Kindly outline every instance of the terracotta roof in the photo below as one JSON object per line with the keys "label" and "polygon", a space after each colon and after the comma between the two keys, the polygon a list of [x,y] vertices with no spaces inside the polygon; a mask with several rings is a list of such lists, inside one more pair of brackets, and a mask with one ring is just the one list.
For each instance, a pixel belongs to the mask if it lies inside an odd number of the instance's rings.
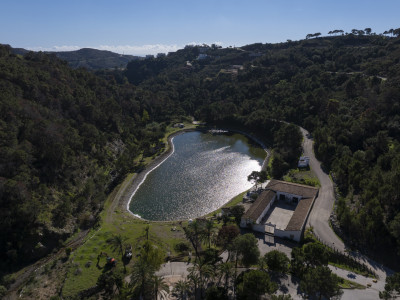
{"label": "terracotta roof", "polygon": [[269,190],[266,191],[263,191],[258,197],[256,200],[246,212],[243,216],[243,218],[252,220],[255,222],[260,216],[264,210],[274,197],[276,192]]}
{"label": "terracotta roof", "polygon": [[286,231],[297,231],[301,230],[306,219],[310,208],[314,200],[314,197],[310,198],[307,198],[300,200],[288,224],[285,230]]}
{"label": "terracotta roof", "polygon": [[276,191],[283,192],[295,195],[300,196],[303,198],[313,198],[317,195],[318,191],[318,188],[313,187],[294,183],[282,181],[274,180],[270,180],[270,181],[266,187],[266,189],[269,189],[276,192]]}

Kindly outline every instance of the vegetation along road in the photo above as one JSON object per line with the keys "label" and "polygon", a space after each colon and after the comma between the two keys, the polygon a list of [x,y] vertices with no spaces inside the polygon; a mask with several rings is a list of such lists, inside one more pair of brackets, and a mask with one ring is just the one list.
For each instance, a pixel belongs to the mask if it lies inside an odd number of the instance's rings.
{"label": "vegetation along road", "polygon": [[[343,253],[347,252],[357,260],[365,264],[374,271],[379,279],[376,285],[376,289],[372,289],[368,292],[372,298],[378,296],[378,289],[383,291],[383,289],[387,275],[393,274],[393,271],[378,264],[365,256],[358,253],[349,251],[341,239],[339,239],[329,224],[329,219],[335,204],[335,199],[333,183],[329,175],[322,169],[321,164],[316,158],[313,149],[313,140],[308,131],[300,127],[300,129],[303,135],[303,149],[304,155],[310,157],[310,167],[319,179],[321,185],[318,196],[314,204],[314,206],[309,216],[308,222],[308,226],[313,228],[313,232],[322,242],[330,247],[338,250]],[[353,295],[352,292],[348,291],[345,296],[356,296],[352,299],[357,299],[357,295]]]}

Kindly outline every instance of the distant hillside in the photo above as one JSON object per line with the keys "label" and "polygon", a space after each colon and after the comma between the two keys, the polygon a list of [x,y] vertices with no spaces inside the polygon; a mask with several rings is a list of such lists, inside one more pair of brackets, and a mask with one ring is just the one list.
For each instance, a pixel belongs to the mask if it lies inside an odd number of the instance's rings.
{"label": "distant hillside", "polygon": [[[123,55],[109,51],[93,49],[89,48],[84,48],[75,51],[55,52],[45,52],[51,54],[55,54],[59,58],[68,62],[69,65],[74,68],[84,67],[90,70],[110,69],[119,68],[126,68],[128,62],[132,60],[137,60],[141,58],[137,56],[127,55]],[[29,52],[28,50],[21,48],[12,48],[12,53],[17,54],[23,55]]]}
{"label": "distant hillside", "polygon": [[88,48],[83,48],[76,51],[56,52],[52,52],[59,58],[67,61],[71,67],[75,68],[84,67],[93,70],[119,68],[125,68],[129,61],[134,60],[141,59],[137,56],[127,55],[123,55],[109,51],[100,50]]}

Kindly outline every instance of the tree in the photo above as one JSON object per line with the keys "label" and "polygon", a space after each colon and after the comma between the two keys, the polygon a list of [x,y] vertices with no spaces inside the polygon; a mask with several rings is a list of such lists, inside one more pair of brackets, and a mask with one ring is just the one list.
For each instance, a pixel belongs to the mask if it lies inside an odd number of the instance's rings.
{"label": "tree", "polygon": [[188,278],[192,281],[196,288],[200,288],[200,294],[203,296],[205,290],[209,281],[215,274],[215,272],[213,268],[210,264],[206,263],[201,259],[197,260],[199,261],[194,262],[192,266],[188,268],[189,274]]}
{"label": "tree", "polygon": [[328,252],[326,248],[323,244],[316,242],[314,243],[308,243],[303,246],[304,256],[305,261],[308,267],[309,266],[319,266],[326,265],[328,264],[329,256]]}
{"label": "tree", "polygon": [[370,35],[372,30],[371,28],[365,28],[364,30],[367,35]]}
{"label": "tree", "polygon": [[179,297],[177,298],[182,300],[186,299],[187,295],[190,290],[190,286],[189,281],[185,280],[180,280],[175,284],[174,288],[173,293],[174,294]]}
{"label": "tree", "polygon": [[211,220],[207,220],[204,227],[204,228],[201,239],[202,238],[208,245],[209,250],[211,247],[211,241],[212,241],[215,230],[215,226],[213,221]]}
{"label": "tree", "polygon": [[302,277],[305,271],[305,257],[303,249],[299,247],[296,247],[292,249],[291,256],[291,270],[296,276],[301,277]]}
{"label": "tree", "polygon": [[109,271],[109,272],[102,273],[99,277],[97,281],[97,285],[107,294],[111,296],[111,295],[115,295],[116,291],[120,291],[123,286],[123,275],[121,272],[117,272],[117,271],[113,272]]}
{"label": "tree", "polygon": [[237,225],[225,225],[227,226],[222,226],[218,233],[216,242],[218,246],[223,247],[221,248],[226,249],[240,233],[240,231]]}
{"label": "tree", "polygon": [[153,276],[151,282],[153,294],[156,300],[158,299],[158,294],[162,291],[166,291],[168,294],[169,292],[169,287],[165,282],[163,277],[159,276]]}
{"label": "tree", "polygon": [[384,289],[384,291],[380,292],[379,293],[379,297],[382,299],[397,299],[400,295],[400,273],[394,273],[393,275],[386,277],[386,281]]}
{"label": "tree", "polygon": [[178,253],[183,253],[190,250],[190,245],[185,242],[181,242],[177,243],[174,247],[175,251],[180,252]]}
{"label": "tree", "polygon": [[306,296],[310,298],[314,297],[320,299],[325,298],[329,299],[333,297],[341,296],[342,292],[339,286],[339,278],[334,274],[332,274],[331,270],[326,266],[319,266],[315,268],[310,268],[304,275],[300,282],[300,289]]}
{"label": "tree", "polygon": [[256,237],[251,233],[246,233],[248,234],[241,235],[235,238],[233,242],[233,249],[235,253],[236,263],[236,268],[239,261],[240,263],[246,267],[248,267],[253,264],[257,264],[260,253],[258,248],[257,241]]}
{"label": "tree", "polygon": [[226,289],[228,288],[230,279],[234,273],[234,266],[232,262],[223,262],[217,266],[218,271],[220,275],[220,277],[218,281],[218,285],[219,285],[222,279],[225,278],[224,287]]}
{"label": "tree", "polygon": [[234,255],[235,261],[235,269],[234,280],[236,281],[237,276],[237,272],[238,262],[240,261],[243,266],[247,267],[253,264],[257,264],[260,254],[257,243],[257,240],[253,234],[249,233],[236,237],[231,246],[231,250]]}
{"label": "tree", "polygon": [[282,156],[278,153],[274,153],[271,164],[271,176],[276,179],[280,179],[289,169],[289,164],[283,160]]}
{"label": "tree", "polygon": [[255,183],[256,188],[256,190],[258,185],[261,181],[262,176],[261,172],[257,171],[252,171],[252,172],[249,176],[248,174],[247,180]]}
{"label": "tree", "polygon": [[203,233],[203,231],[198,221],[196,220],[195,220],[186,227],[183,228],[185,233],[186,238],[189,240],[192,245],[194,249],[196,254],[196,258],[199,259],[199,248],[201,244],[201,236]]}
{"label": "tree", "polygon": [[208,288],[207,288],[205,300],[229,300],[227,290],[222,287],[220,287],[213,285],[212,287]]}
{"label": "tree", "polygon": [[285,254],[277,250],[273,250],[273,251],[266,253],[264,256],[266,262],[269,270],[276,272],[285,273],[288,271],[289,267],[290,260],[289,259]]}
{"label": "tree", "polygon": [[235,219],[236,224],[240,225],[241,219],[245,211],[245,210],[244,206],[240,205],[236,205],[231,208],[230,212]]}
{"label": "tree", "polygon": [[277,284],[271,281],[269,276],[266,272],[259,270],[250,270],[244,274],[242,282],[238,284],[237,289],[237,299],[260,299],[261,296],[267,293],[270,294],[274,293],[277,289]]}
{"label": "tree", "polygon": [[148,294],[152,294],[152,288],[151,284],[156,272],[160,267],[164,259],[163,253],[158,247],[154,245],[149,241],[145,241],[141,249],[140,254],[138,261],[134,265],[132,270],[131,279],[131,285],[133,286],[133,290],[140,296]]}
{"label": "tree", "polygon": [[114,235],[107,241],[110,243],[113,250],[113,251],[118,250],[118,251],[121,255],[123,254],[123,250],[124,244],[127,239],[127,237],[120,235],[122,234],[116,234],[118,235]]}

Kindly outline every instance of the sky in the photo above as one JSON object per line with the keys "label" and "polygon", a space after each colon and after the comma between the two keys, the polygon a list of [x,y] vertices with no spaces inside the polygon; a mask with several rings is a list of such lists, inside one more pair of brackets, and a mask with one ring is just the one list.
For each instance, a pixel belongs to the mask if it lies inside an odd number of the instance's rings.
{"label": "sky", "polygon": [[400,0],[240,0],[106,0],[0,0],[0,43],[9,44],[13,47],[40,51],[68,51],[87,47],[134,55],[144,55],[175,51],[189,44],[216,43],[223,47],[234,46],[241,46],[254,43],[274,43],[304,39],[307,34],[319,32],[324,36],[331,30],[340,29],[350,33],[352,29],[362,29],[369,27],[378,34],[390,29],[400,27]]}

